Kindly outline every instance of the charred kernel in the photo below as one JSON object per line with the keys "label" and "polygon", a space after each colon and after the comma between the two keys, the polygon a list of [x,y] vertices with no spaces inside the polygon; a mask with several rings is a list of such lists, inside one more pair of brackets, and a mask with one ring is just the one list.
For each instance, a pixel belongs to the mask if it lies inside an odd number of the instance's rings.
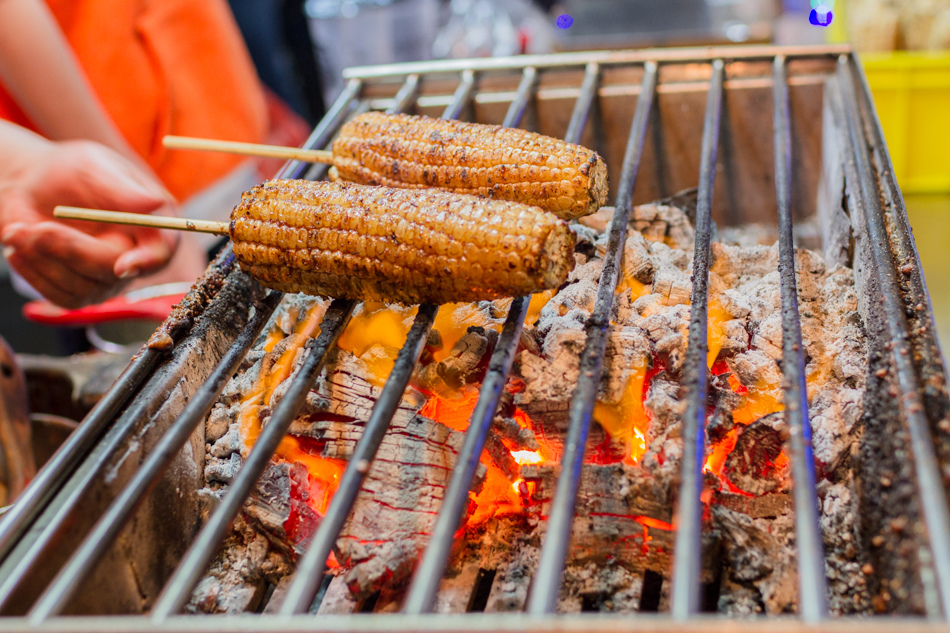
{"label": "charred kernel", "polygon": [[[371,112],[363,114],[344,125],[333,147],[334,165],[330,172],[331,179],[399,187],[435,187],[459,193],[468,193],[525,203],[529,200],[565,219],[572,219],[593,213],[605,203],[608,190],[606,166],[596,153],[583,147],[523,130],[415,116]],[[568,187],[564,192],[547,186],[558,182]]]}

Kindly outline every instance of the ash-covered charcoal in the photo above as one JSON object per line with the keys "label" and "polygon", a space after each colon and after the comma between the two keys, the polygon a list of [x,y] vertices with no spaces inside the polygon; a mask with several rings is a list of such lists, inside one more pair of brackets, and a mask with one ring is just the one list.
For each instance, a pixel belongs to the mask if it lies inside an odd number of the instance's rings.
{"label": "ash-covered charcoal", "polygon": [[745,493],[760,496],[774,491],[782,487],[787,475],[787,460],[780,464],[779,459],[788,434],[783,415],[779,413],[773,413],[762,417],[751,424],[738,426],[735,446],[726,459],[723,468],[724,475],[740,490]]}
{"label": "ash-covered charcoal", "polygon": [[[680,380],[688,344],[694,232],[687,212],[669,200],[632,209],[610,323],[599,388],[559,607],[562,612],[639,610],[645,586],[654,603],[658,577],[668,589],[674,534],[671,528],[683,453],[682,421],[687,405]],[[708,330],[708,384],[704,502],[711,506],[704,525],[703,582],[718,583],[720,613],[789,613],[797,611],[797,569],[783,399],[781,299],[777,244],[760,245],[765,232],[725,229],[711,247]],[[490,434],[462,535],[437,599],[438,612],[464,612],[476,601],[485,612],[523,610],[543,539],[571,399],[578,381],[587,325],[596,301],[612,210],[602,210],[577,227],[576,265],[562,288],[532,298],[512,372]],[[441,306],[424,352],[336,546],[335,590],[351,607],[380,591],[379,610],[395,605],[428,538],[511,300]],[[263,537],[269,551],[290,561],[316,527],[366,423],[413,318],[410,307],[359,306],[266,475],[245,508],[240,550],[251,531]],[[861,430],[867,347],[851,269],[827,266],[814,252],[798,250],[795,255],[811,423],[833,613],[868,613],[867,562],[858,558],[853,455]],[[227,487],[301,362],[304,343],[317,333],[325,302],[290,295],[206,421],[206,480],[211,498]]]}

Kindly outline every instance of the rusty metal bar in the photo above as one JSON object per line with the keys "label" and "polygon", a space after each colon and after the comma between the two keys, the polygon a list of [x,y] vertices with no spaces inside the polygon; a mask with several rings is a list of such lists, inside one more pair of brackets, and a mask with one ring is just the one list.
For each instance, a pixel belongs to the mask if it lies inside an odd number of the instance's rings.
{"label": "rusty metal bar", "polygon": [[365,426],[363,433],[350,458],[339,485],[306,553],[299,559],[293,580],[278,611],[282,616],[307,612],[322,583],[326,561],[340,533],[358,495],[364,478],[390,425],[424,347],[439,307],[427,304],[419,307],[415,320],[397,357],[392,370]]}
{"label": "rusty metal bar", "polygon": [[[410,614],[422,614],[430,611],[447,564],[453,542],[469,497],[472,481],[480,460],[487,432],[492,423],[514,360],[527,312],[530,297],[521,297],[513,300],[499,339],[489,362],[489,367],[480,389],[480,395],[471,416],[468,429],[434,526],[432,535],[412,581],[403,611]],[[537,71],[530,67],[525,69],[516,95],[505,116],[503,127],[518,127],[537,84]]]}
{"label": "rusty metal bar", "polygon": [[723,99],[724,64],[720,58],[712,62],[712,74],[705,113],[696,220],[688,346],[683,371],[683,388],[688,403],[682,426],[683,449],[679,498],[675,524],[676,533],[672,593],[672,616],[679,621],[690,619],[698,610],[700,593],[702,523],[703,505],[700,498],[703,484],[702,472],[705,448],[705,427],[707,388],[707,357],[708,281],[711,226],[711,213]]}
{"label": "rusty metal bar", "polygon": [[344,330],[355,306],[355,301],[337,299],[332,302],[322,321],[320,334],[305,345],[305,357],[285,394],[277,405],[268,424],[263,429],[223,499],[188,550],[175,573],[166,585],[153,608],[151,618],[154,624],[159,624],[182,608],[216,552],[234,518],[240,510],[260,476],[271,462],[272,457],[304,402],[323,364],[327,354]]}
{"label": "rusty metal bar", "polygon": [[[920,394],[921,388],[913,365],[908,337],[908,325],[881,206],[880,194],[868,154],[867,140],[859,123],[861,117],[856,95],[853,58],[842,54],[838,64],[838,77],[845,103],[847,124],[859,177],[859,194],[862,199],[870,238],[869,243],[874,272],[882,291],[883,320],[891,342],[890,350],[900,391],[897,401],[906,422],[920,496],[920,506],[927,529],[932,565],[936,575],[939,608],[945,621],[950,621],[950,518],[941,475]],[[922,560],[923,568],[929,566]]]}
{"label": "rusty metal bar", "polygon": [[645,71],[625,154],[618,194],[594,310],[586,324],[586,343],[580,361],[580,375],[570,403],[568,430],[562,457],[561,466],[538,568],[535,574],[527,607],[529,613],[536,616],[553,613],[556,605],[571,533],[577,494],[590,423],[602,373],[611,309],[620,272],[623,250],[626,240],[627,223],[657,85],[657,65],[649,61],[645,66]]}
{"label": "rusty metal bar", "polygon": [[29,615],[30,622],[35,626],[64,609],[77,588],[112,545],[132,514],[172,461],[198,425],[204,421],[221,391],[234,373],[282,298],[284,293],[271,292],[257,305],[255,313],[208,378],[194,395],[181,415],[151,451],[145,462],[104,513],[73,556],[56,577],[34,606]]}
{"label": "rusty metal bar", "polygon": [[785,59],[779,55],[773,63],[773,82],[775,174],[779,228],[779,265],[782,312],[782,367],[786,422],[790,434],[788,445],[794,485],[793,489],[798,553],[799,585],[799,611],[806,622],[817,622],[827,617],[828,612],[823,545],[820,530],[814,456],[812,451],[804,357],[796,282],[792,211],[791,206],[791,128]]}

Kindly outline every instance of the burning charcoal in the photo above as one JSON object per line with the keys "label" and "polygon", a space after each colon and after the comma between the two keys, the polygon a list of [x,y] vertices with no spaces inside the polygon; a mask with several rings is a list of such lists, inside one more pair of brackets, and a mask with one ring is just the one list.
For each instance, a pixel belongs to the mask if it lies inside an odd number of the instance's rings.
{"label": "burning charcoal", "polygon": [[465,385],[479,380],[487,367],[486,362],[497,341],[498,335],[497,331],[471,325],[466,333],[453,347],[448,357],[441,362],[428,364],[420,373],[420,380],[423,385],[439,394],[450,394],[459,390]]}
{"label": "burning charcoal", "polygon": [[689,276],[684,272],[672,267],[663,267],[656,272],[653,282],[653,292],[661,297],[666,305],[689,304],[692,288],[692,284]]}
{"label": "burning charcoal", "polygon": [[777,270],[778,264],[778,243],[770,247],[762,246],[746,248],[714,242],[710,246],[710,270],[724,277],[735,276],[748,276],[753,275],[761,277]]}
{"label": "burning charcoal", "polygon": [[666,241],[674,248],[682,249],[691,248],[694,240],[694,231],[685,213],[680,209],[673,206],[654,204],[646,204],[637,206],[632,209],[628,223],[630,227],[640,232],[648,241]]}
{"label": "burning charcoal", "polygon": [[219,459],[212,457],[206,460],[204,474],[206,483],[219,483],[226,484],[233,480],[241,466],[243,462],[239,453],[235,452],[230,454],[229,459]]}
{"label": "burning charcoal", "polygon": [[759,324],[758,328],[752,339],[752,346],[763,351],[771,357],[777,362],[780,362],[782,357],[782,343],[783,337],[781,316],[781,312],[775,312]]}
{"label": "burning charcoal", "polygon": [[336,557],[347,566],[346,581],[354,596],[363,597],[381,589],[387,583],[399,584],[408,578],[431,531],[453,466],[464,435],[433,420],[417,415],[406,424],[396,426],[385,436],[359,493],[353,510],[336,545]]}
{"label": "burning charcoal", "polygon": [[689,306],[683,305],[677,305],[668,310],[653,314],[643,319],[639,325],[646,330],[651,340],[655,342],[656,350],[661,357],[665,359],[668,367],[676,374],[681,370],[685,355],[688,340]]}
{"label": "burning charcoal", "polygon": [[581,254],[588,260],[592,259],[597,256],[596,247],[596,242],[599,236],[599,232],[587,226],[577,223],[571,224],[571,229],[574,234],[576,239],[575,246],[575,254]]}
{"label": "burning charcoal", "polygon": [[592,214],[582,217],[577,220],[578,223],[602,234],[608,231],[608,228],[613,218],[615,211],[614,206],[603,206]]}
{"label": "burning charcoal", "polygon": [[774,359],[761,351],[752,349],[726,360],[730,370],[734,373],[741,384],[746,385],[780,385],[782,377],[779,368]]}
{"label": "burning charcoal", "polygon": [[235,423],[228,427],[227,432],[211,445],[209,452],[213,457],[225,458],[234,453],[240,453],[246,448],[241,436],[238,424]]}
{"label": "burning charcoal", "polygon": [[[785,515],[774,520],[755,519],[719,506],[712,506],[713,527],[722,534],[724,572],[730,581],[740,584],[753,592],[747,599],[753,603],[760,603],[765,612],[771,614],[793,612],[796,606],[798,593],[796,563],[794,553],[794,522],[791,515]],[[720,610],[732,614],[730,594],[726,593],[720,599]]]}
{"label": "burning charcoal", "polygon": [[211,412],[206,423],[205,432],[205,438],[207,442],[215,443],[218,440],[228,431],[232,416],[228,409],[225,405],[219,403],[214,406]]}
{"label": "burning charcoal", "polygon": [[726,459],[723,472],[734,485],[744,492],[755,495],[762,495],[777,489],[783,484],[784,475],[776,464],[787,435],[784,422],[784,413],[772,413],[747,426],[739,426],[736,446]]}
{"label": "burning charcoal", "polygon": [[265,583],[262,570],[268,555],[269,544],[266,538],[247,526],[239,517],[232,532],[225,541],[206,574],[197,585],[189,602],[185,608],[185,612],[200,613],[236,614],[254,610],[264,596]]}
{"label": "burning charcoal", "polygon": [[720,353],[722,357],[738,354],[747,351],[749,344],[749,334],[746,328],[744,320],[734,319],[725,322],[723,325],[724,329],[724,338]]}
{"label": "burning charcoal", "polygon": [[539,447],[537,439],[533,430],[527,428],[523,428],[514,418],[500,416],[496,416],[493,422],[493,427],[502,438],[512,443],[520,449],[536,451]]}
{"label": "burning charcoal", "polygon": [[625,274],[645,284],[652,284],[656,266],[649,253],[649,245],[641,233],[633,232],[627,239],[623,255],[623,270]]}
{"label": "burning charcoal", "polygon": [[319,522],[319,516],[311,505],[309,475],[306,467],[299,462],[289,463],[274,463],[265,471],[245,505],[244,511],[252,523],[260,527],[262,533],[268,535],[285,551],[300,553]]}

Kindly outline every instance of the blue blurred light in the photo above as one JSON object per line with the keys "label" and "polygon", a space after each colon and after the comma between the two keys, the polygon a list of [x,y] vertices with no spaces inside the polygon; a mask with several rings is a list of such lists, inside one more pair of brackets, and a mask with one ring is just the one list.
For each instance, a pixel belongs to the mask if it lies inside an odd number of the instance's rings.
{"label": "blue blurred light", "polygon": [[825,7],[822,7],[823,11],[812,10],[809,15],[809,21],[812,25],[826,27],[833,21],[833,12]]}
{"label": "blue blurred light", "polygon": [[574,20],[572,16],[568,14],[562,14],[557,18],[556,23],[557,26],[562,29],[566,29],[572,26]]}

